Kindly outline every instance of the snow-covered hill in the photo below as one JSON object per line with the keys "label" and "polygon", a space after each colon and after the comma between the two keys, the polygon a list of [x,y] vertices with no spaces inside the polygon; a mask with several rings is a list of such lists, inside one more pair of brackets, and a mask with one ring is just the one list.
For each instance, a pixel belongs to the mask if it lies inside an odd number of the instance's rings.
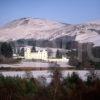
{"label": "snow-covered hill", "polygon": [[15,20],[7,24],[0,29],[0,40],[15,40],[23,38],[26,39],[30,38],[41,39],[47,39],[53,32],[53,31],[65,26],[67,26],[67,24],[63,24],[58,22],[46,20],[45,19],[41,19],[25,18],[20,18],[22,19]]}
{"label": "snow-covered hill", "polygon": [[80,28],[78,29],[76,39],[74,40],[81,42],[92,42],[96,45],[94,46],[100,46],[100,24],[98,23],[96,23],[92,22],[94,23],[91,22],[86,24],[81,25],[83,24],[77,26]]}
{"label": "snow-covered hill", "polygon": [[5,25],[1,28],[0,29],[0,41],[14,40],[23,39],[31,39],[29,38],[38,39],[36,40],[41,39],[46,39],[51,41],[61,37],[68,36],[74,36],[76,41],[83,42],[81,43],[86,42],[92,42],[97,46],[99,45],[100,47],[100,21],[94,21],[82,24],[75,25],[60,23],[61,22],[52,21],[44,19],[32,18],[20,18],[22,19],[18,19],[11,22]]}

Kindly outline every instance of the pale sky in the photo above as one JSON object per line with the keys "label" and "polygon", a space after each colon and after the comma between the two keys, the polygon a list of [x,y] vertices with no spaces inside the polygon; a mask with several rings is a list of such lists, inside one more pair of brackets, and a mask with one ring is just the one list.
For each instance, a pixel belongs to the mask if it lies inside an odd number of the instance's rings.
{"label": "pale sky", "polygon": [[42,18],[46,19],[53,20],[61,22],[74,24],[79,23],[81,23],[93,20],[100,20],[100,0],[0,0],[0,25],[1,25],[7,22],[11,21],[15,19],[26,17],[38,18]]}

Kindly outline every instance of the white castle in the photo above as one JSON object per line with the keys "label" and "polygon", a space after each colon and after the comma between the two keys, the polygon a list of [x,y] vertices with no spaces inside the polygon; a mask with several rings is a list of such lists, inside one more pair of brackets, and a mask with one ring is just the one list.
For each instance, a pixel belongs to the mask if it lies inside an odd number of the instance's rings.
{"label": "white castle", "polygon": [[[52,62],[67,62],[70,60],[65,57],[63,55],[62,58],[58,58],[54,57],[53,58],[54,54],[52,54],[52,57],[49,56],[48,51],[46,48],[36,47],[36,51],[34,51],[32,50],[32,46],[27,46],[23,47],[19,47],[16,49],[17,53],[13,55],[15,56],[12,57],[17,58],[22,58],[28,60],[32,60],[33,59],[38,60],[42,60]],[[21,52],[21,49],[25,49],[24,50],[23,56],[20,56],[18,52],[18,48]],[[55,51],[56,51],[56,50],[55,49]]]}
{"label": "white castle", "polygon": [[45,50],[41,50],[34,52],[32,52],[32,47],[28,47],[30,46],[26,47],[25,46],[24,58],[27,59],[36,59],[47,60],[48,58],[48,52]]}

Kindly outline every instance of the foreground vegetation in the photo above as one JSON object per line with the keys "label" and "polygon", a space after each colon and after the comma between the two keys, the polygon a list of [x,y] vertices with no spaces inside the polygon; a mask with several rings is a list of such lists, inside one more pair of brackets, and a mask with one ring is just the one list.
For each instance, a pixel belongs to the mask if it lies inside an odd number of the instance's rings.
{"label": "foreground vegetation", "polygon": [[68,75],[67,77],[63,78],[58,68],[54,68],[50,71],[53,73],[51,77],[51,81],[50,83],[46,83],[46,79],[43,77],[41,77],[37,79],[34,78],[30,72],[26,72],[24,76],[25,76],[25,78],[15,77],[4,77],[1,73],[0,78],[0,100],[100,100],[100,80],[98,78],[92,77],[92,73],[91,76],[90,74],[86,81],[84,81],[81,79],[79,77],[76,73],[74,73],[70,76]]}

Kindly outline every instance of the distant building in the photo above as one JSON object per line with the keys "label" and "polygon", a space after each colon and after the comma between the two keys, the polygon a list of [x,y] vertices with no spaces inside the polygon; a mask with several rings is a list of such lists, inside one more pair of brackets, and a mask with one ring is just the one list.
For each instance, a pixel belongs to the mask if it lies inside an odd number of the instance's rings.
{"label": "distant building", "polygon": [[25,49],[24,54],[24,58],[27,59],[36,59],[47,60],[48,58],[48,52],[45,50],[40,50],[33,52],[32,51],[32,47],[28,46],[23,49]]}
{"label": "distant building", "polygon": [[70,60],[65,57],[67,56],[62,56],[62,58],[56,58],[56,53],[57,49],[51,48],[48,49],[48,48],[35,47],[36,50],[32,50],[33,47],[31,46],[25,46],[23,47],[17,47],[16,46],[15,51],[13,55],[13,56],[16,60],[16,58],[20,58],[28,60],[33,60],[31,59],[38,60],[42,60],[50,62],[67,62]]}

